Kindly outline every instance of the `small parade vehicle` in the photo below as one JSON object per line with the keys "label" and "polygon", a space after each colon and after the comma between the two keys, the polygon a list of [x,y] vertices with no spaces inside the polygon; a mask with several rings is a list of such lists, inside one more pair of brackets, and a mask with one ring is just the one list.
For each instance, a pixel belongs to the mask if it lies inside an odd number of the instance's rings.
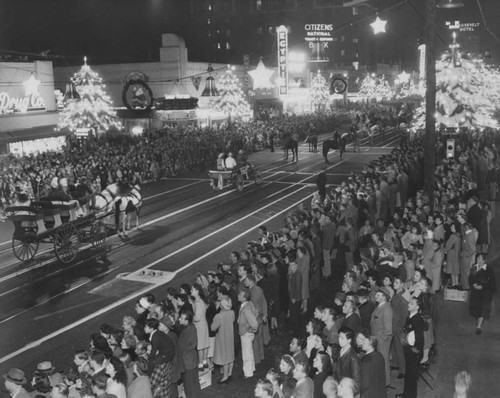
{"label": "small parade vehicle", "polygon": [[221,190],[227,188],[234,188],[240,192],[244,189],[245,186],[253,182],[259,184],[262,178],[261,172],[253,167],[255,166],[248,163],[247,165],[230,170],[210,170],[209,173],[211,187],[215,191]]}
{"label": "small parade vehicle", "polygon": [[92,211],[85,215],[77,215],[77,203],[51,201],[32,202],[29,206],[12,206],[5,209],[5,216],[15,225],[12,240],[12,250],[14,254],[20,261],[25,262],[35,257],[40,243],[52,244],[55,255],[64,264],[71,263],[76,257],[80,243],[89,243],[94,247],[102,247],[105,243],[107,232],[103,219],[107,214]]}

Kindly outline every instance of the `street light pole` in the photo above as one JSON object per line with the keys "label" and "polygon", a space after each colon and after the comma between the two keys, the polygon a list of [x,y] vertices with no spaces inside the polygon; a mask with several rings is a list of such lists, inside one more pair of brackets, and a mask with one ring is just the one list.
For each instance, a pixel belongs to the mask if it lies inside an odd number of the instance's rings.
{"label": "street light pole", "polygon": [[435,64],[436,60],[436,25],[437,13],[435,0],[426,0],[426,20],[427,24],[426,28],[426,63],[425,67],[426,71],[426,108],[424,146],[424,187],[426,192],[432,195],[434,188],[434,178],[436,163],[436,131],[435,124],[436,102],[436,68]]}

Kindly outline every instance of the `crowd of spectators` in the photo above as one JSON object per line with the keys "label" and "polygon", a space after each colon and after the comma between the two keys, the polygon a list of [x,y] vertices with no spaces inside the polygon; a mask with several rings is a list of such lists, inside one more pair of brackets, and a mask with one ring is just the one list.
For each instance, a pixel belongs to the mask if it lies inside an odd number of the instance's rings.
{"label": "crowd of spectators", "polygon": [[139,136],[131,136],[120,134],[107,134],[95,140],[80,141],[73,139],[69,140],[67,149],[59,152],[46,152],[24,156],[4,155],[0,156],[1,179],[0,184],[0,200],[2,206],[11,205],[20,191],[28,195],[30,200],[38,200],[49,192],[55,176],[58,180],[65,179],[70,189],[79,184],[85,184],[95,193],[117,181],[126,181],[132,184],[158,180],[163,177],[174,177],[194,169],[203,170],[210,166],[214,166],[218,155],[222,153],[237,152],[242,148],[246,154],[274,145],[280,145],[280,140],[285,132],[291,132],[304,140],[311,125],[315,126],[316,133],[324,133],[346,123],[349,111],[335,114],[292,116],[271,119],[270,121],[258,120],[246,123],[235,122],[215,128],[190,127],[184,128],[167,128],[156,131],[147,132]]}
{"label": "crowd of spectators", "polygon": [[[235,359],[241,354],[243,378],[252,378],[262,362],[273,333],[279,333],[280,339],[289,338],[289,348],[276,361],[276,367],[268,370],[265,378],[256,381],[255,397],[362,397],[384,398],[396,379],[404,380],[403,398],[416,397],[419,372],[428,368],[435,348],[435,333],[440,321],[434,298],[444,287],[471,290],[471,315],[478,319],[476,334],[480,335],[483,321],[489,317],[495,284],[486,262],[491,236],[489,229],[497,193],[499,156],[492,133],[456,135],[455,153],[447,157],[444,140],[438,143],[434,194],[422,192],[425,155],[421,140],[417,138],[410,146],[402,146],[366,165],[361,174],[351,176],[339,186],[328,187],[324,176],[318,178],[318,188],[309,205],[302,204],[288,214],[281,229],[273,232],[261,225],[256,236],[245,248],[231,252],[227,261],[205,274],[199,274],[193,284],[167,289],[163,298],[147,294],[135,303],[134,311],[124,316],[122,325],[102,325],[99,332],[91,336],[89,345],[75,352],[74,364],[59,375],[50,363],[39,364],[33,379],[34,388],[43,395],[52,391],[52,397],[92,397],[107,393],[118,398],[177,397],[182,390],[187,398],[200,396],[199,372],[221,373],[213,381],[223,384],[232,382]],[[8,390],[15,394],[26,380],[21,369],[12,369],[5,377]]]}

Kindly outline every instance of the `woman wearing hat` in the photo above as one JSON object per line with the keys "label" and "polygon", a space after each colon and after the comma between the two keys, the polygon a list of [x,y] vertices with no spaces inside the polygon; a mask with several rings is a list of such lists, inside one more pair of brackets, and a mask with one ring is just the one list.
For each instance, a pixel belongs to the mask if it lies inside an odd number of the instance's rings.
{"label": "woman wearing hat", "polygon": [[25,390],[23,386],[27,381],[24,373],[22,370],[15,368],[11,368],[8,373],[3,375],[5,388],[12,397],[19,398],[30,398],[30,394]]}
{"label": "woman wearing hat", "polygon": [[234,312],[232,309],[232,303],[230,298],[226,296],[220,302],[220,312],[216,314],[211,325],[211,329],[216,332],[214,348],[214,355],[213,359],[214,363],[223,367],[223,377],[219,382],[220,384],[229,382],[232,377],[232,373],[235,356],[234,347],[234,325],[235,317]]}

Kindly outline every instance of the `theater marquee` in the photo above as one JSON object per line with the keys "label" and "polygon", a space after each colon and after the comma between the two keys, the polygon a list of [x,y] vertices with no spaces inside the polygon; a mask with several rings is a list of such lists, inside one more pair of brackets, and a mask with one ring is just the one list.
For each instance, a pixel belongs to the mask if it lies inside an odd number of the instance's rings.
{"label": "theater marquee", "polygon": [[278,43],[277,42],[278,53],[278,73],[279,77],[278,81],[279,93],[281,95],[287,95],[288,91],[288,32],[286,27],[282,25],[277,28],[277,37]]}

